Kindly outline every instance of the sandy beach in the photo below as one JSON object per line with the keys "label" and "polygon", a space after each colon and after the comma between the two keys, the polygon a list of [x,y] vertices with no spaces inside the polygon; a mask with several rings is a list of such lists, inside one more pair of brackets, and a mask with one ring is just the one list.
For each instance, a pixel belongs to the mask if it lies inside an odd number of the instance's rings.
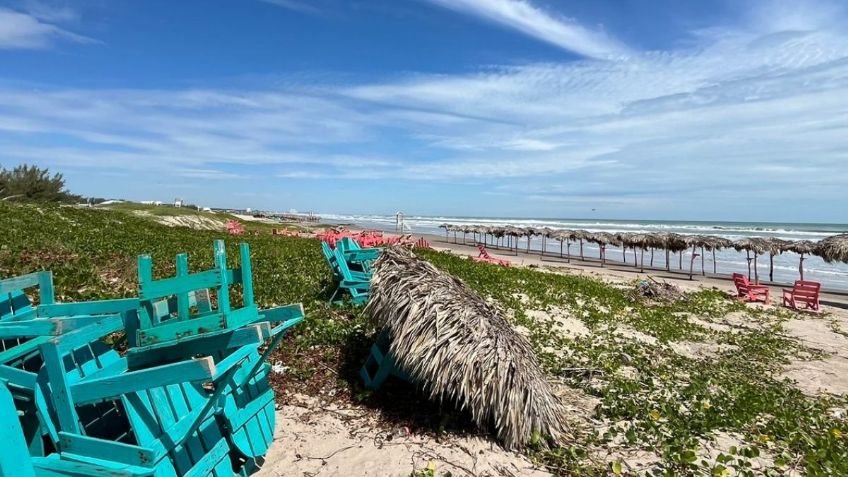
{"label": "sandy beach", "polygon": [[[729,293],[736,291],[729,275],[708,273],[702,275],[697,262],[693,273],[691,277],[684,262],[684,271],[672,266],[670,270],[653,267],[634,267],[632,261],[625,264],[616,259],[621,255],[611,254],[607,257],[603,266],[599,258],[588,253],[584,254],[584,260],[575,254],[576,248],[573,244],[571,257],[548,253],[542,255],[538,250],[512,249],[500,248],[489,245],[487,249],[493,257],[510,261],[514,265],[546,269],[553,269],[575,274],[592,276],[607,280],[626,282],[649,277],[671,283],[688,292],[705,288],[715,288]],[[480,254],[476,244],[470,239],[463,243],[460,236],[455,243],[452,236],[446,239],[445,235],[423,234],[413,234],[413,238],[425,238],[435,250],[446,251],[459,255],[474,257]],[[824,305],[844,309],[848,308],[848,291],[838,290],[829,290],[822,293],[821,300]],[[778,303],[783,288],[791,288],[792,283],[773,283],[761,279],[759,283],[769,286],[773,303]],[[354,226],[347,226],[351,231],[358,232],[364,229]],[[398,234],[384,233],[388,236],[397,236]]]}
{"label": "sandy beach", "polygon": [[[379,412],[364,406],[340,404],[329,396],[320,398],[294,394],[290,403],[279,407],[276,443],[268,456],[268,463],[257,476],[409,476],[422,469],[436,469],[433,475],[474,476],[537,476],[552,475],[521,454],[505,451],[487,436],[455,434],[431,435],[410,433],[409,429],[387,427]],[[848,329],[848,300],[842,295],[827,295],[822,314],[792,313],[781,327],[783,335],[804,345],[815,357],[793,360],[783,367],[781,377],[789,379],[806,395],[814,397],[823,392],[841,396],[848,393],[848,338],[843,330]],[[714,289],[729,293],[734,289],[727,278],[695,275],[691,281],[687,274],[653,270],[642,273],[610,260],[603,268],[597,261],[562,260],[558,258],[489,248],[493,256],[508,260],[515,266],[549,273],[591,277],[618,288],[632,287],[634,280],[648,278],[668,282],[687,292]],[[652,336],[622,324],[611,331],[613,335],[649,348],[669,346],[671,353],[694,360],[709,361],[734,350],[734,345],[720,344],[714,340],[672,342],[664,345]],[[567,308],[550,308],[526,311],[534,321],[553,324],[553,329],[568,340],[590,338],[593,332]],[[745,334],[771,325],[753,320],[748,314],[736,312],[719,318],[682,314],[678,318],[721,334]],[[583,425],[595,429],[609,427],[611,423],[592,418],[593,410],[601,401],[579,390],[561,385],[557,388],[562,399],[581,417]],[[637,473],[647,471],[661,459],[651,451],[597,449],[593,458],[602,462],[623,461],[630,472]],[[712,459],[744,443],[743,437],[735,433],[722,432],[701,440],[698,457]],[[478,252],[475,245],[446,242],[442,236],[425,236],[434,249],[462,256],[476,256]],[[775,456],[765,452],[750,461],[755,471],[773,466]],[[772,305],[748,304],[750,310],[775,310],[779,306],[774,299]],[[780,297],[780,287],[774,286],[772,296]],[[796,471],[787,470],[786,475],[802,475]],[[522,334],[531,332],[519,326],[517,330]]]}

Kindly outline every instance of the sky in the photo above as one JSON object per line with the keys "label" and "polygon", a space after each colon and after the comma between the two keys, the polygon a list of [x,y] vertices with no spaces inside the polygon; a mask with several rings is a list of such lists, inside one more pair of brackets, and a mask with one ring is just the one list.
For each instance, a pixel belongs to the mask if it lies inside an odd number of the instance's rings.
{"label": "sky", "polygon": [[578,218],[766,221],[848,223],[848,2],[820,0],[593,0],[145,0],[0,0],[0,167],[30,162],[64,174],[70,190],[87,196],[170,201],[177,197],[204,206],[352,213]]}

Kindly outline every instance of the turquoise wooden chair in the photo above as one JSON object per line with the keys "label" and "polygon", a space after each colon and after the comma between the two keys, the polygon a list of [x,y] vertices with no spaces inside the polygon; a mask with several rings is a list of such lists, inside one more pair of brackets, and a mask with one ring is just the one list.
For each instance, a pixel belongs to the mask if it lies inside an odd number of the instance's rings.
{"label": "turquoise wooden chair", "polygon": [[381,250],[377,248],[362,248],[356,241],[349,237],[342,237],[336,244],[336,248],[341,250],[348,264],[353,264],[362,267],[363,271],[369,271],[371,263],[379,257]]}
{"label": "turquoise wooden chair", "polygon": [[[37,374],[44,361],[40,351],[41,344],[60,336],[78,342],[97,338],[83,330],[88,327],[118,331],[122,328],[122,314],[130,312],[138,307],[138,300],[113,300],[55,304],[51,272],[44,271],[0,280],[0,379],[5,379],[9,390],[22,414],[21,423],[30,451],[34,455],[44,455],[43,435],[46,431],[41,428],[34,406],[34,393]],[[27,292],[38,300],[39,305],[35,308],[30,301]]]}
{"label": "turquoise wooden chair", "polygon": [[[215,268],[190,274],[187,254],[176,255],[176,277],[154,280],[152,258],[146,254],[138,258],[139,292],[140,305],[137,322],[127,324],[128,339],[131,347],[146,350],[182,344],[206,335],[229,332],[240,327],[263,321],[282,321],[283,329],[304,318],[301,304],[288,305],[260,311],[254,301],[249,246],[245,243],[240,244],[241,267],[228,270],[224,242],[218,239],[214,244]],[[202,306],[190,307],[190,293],[210,289],[215,292],[217,299],[217,308],[212,308],[209,301]],[[239,308],[232,308],[230,298],[230,288],[240,284],[244,305]],[[164,307],[156,305],[170,299],[176,300],[177,312],[163,314]]]}
{"label": "turquoise wooden chair", "polygon": [[[227,269],[224,242],[215,241],[215,268],[192,274],[188,273],[188,258],[185,254],[177,255],[176,277],[159,280],[152,280],[152,262],[149,256],[139,256],[139,283],[141,302],[137,322],[130,325],[135,337],[127,356],[129,367],[133,369],[198,355],[212,356],[216,363],[223,362],[242,349],[248,326],[260,342],[271,341],[261,354],[255,346],[245,356],[245,362],[223,386],[225,433],[233,450],[246,467],[257,467],[273,439],[275,420],[274,396],[268,380],[270,368],[265,359],[278,345],[286,330],[304,319],[303,305],[297,304],[259,310],[254,300],[249,248],[246,243],[240,244],[241,268]],[[217,307],[213,307],[210,299],[198,300],[199,306],[191,306],[186,294],[207,295],[210,288],[217,294]],[[240,284],[243,300],[242,307],[233,307],[230,301],[231,288]],[[162,306],[166,301],[177,306]]]}
{"label": "turquoise wooden chair", "polygon": [[407,381],[411,381],[410,377],[402,368],[398,366],[396,359],[389,349],[389,338],[385,331],[379,334],[377,339],[370,349],[369,355],[359,373],[364,385],[367,389],[374,390],[378,389],[391,376]]}
{"label": "turquoise wooden chair", "polygon": [[[341,269],[338,263],[338,258],[334,250],[330,248],[328,244],[322,241],[322,252],[328,264],[333,272],[336,281],[342,281],[343,277]],[[370,271],[356,270],[352,270],[348,265],[348,269],[352,277],[357,280],[370,281],[371,275]]]}
{"label": "turquoise wooden chair", "polygon": [[216,364],[211,357],[185,360],[139,370],[129,370],[127,360],[108,348],[99,347],[97,342],[82,347],[64,338],[42,344],[45,363],[38,376],[36,391],[36,406],[59,456],[110,470],[114,469],[136,476],[226,476],[234,473],[229,444],[216,418],[221,412],[224,393],[228,388],[228,384],[260,344],[261,325],[240,329],[235,338],[241,347]]}
{"label": "turquoise wooden chair", "polygon": [[333,303],[342,303],[341,299],[336,299],[340,293],[345,292],[350,296],[352,302],[356,304],[363,304],[368,301],[370,286],[370,274],[356,274],[351,271],[345,259],[341,250],[337,249],[334,251],[335,261],[339,271],[339,278],[337,288],[330,300]]}
{"label": "turquoise wooden chair", "polygon": [[21,425],[16,408],[16,403],[6,381],[0,380],[0,433],[3,437],[3,445],[0,451],[0,477],[129,477],[133,474],[117,469],[110,469],[106,470],[99,466],[61,458],[59,454],[54,453],[46,457],[29,455],[24,429]]}

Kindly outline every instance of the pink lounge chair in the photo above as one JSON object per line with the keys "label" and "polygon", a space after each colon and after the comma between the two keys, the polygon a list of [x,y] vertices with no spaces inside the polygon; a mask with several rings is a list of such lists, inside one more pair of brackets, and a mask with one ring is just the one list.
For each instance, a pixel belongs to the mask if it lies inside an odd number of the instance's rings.
{"label": "pink lounge chair", "polygon": [[473,257],[474,261],[490,263],[507,267],[511,264],[508,260],[499,259],[491,256],[486,248],[482,245],[477,245],[480,253],[477,257]]}
{"label": "pink lounge chair", "polygon": [[229,220],[227,223],[227,230],[229,234],[234,235],[243,235],[245,232],[243,225],[239,222],[235,220]]}
{"label": "pink lounge chair", "polygon": [[[819,304],[819,300],[821,284],[817,282],[796,280],[792,289],[783,289],[782,301],[784,306],[792,308],[799,311],[808,310],[817,312],[820,311]],[[799,305],[803,305],[802,309]]]}
{"label": "pink lounge chair", "polygon": [[747,302],[754,302],[761,301],[766,304],[769,304],[770,300],[770,292],[768,287],[764,285],[759,285],[751,284],[747,277],[738,273],[733,273],[732,277],[737,290],[737,297],[738,297]]}

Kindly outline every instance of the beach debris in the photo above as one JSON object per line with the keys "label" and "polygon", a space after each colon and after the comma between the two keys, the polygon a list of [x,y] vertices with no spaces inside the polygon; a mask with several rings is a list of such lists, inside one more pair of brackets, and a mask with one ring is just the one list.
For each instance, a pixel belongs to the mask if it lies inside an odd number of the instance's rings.
{"label": "beach debris", "polygon": [[404,248],[394,247],[385,251],[375,263],[370,300],[365,310],[382,328],[389,342],[389,349],[397,364],[413,381],[421,385],[433,400],[448,400],[469,411],[475,423],[482,429],[493,427],[504,446],[511,449],[523,448],[529,444],[544,446],[550,441],[563,442],[569,435],[565,407],[555,395],[539,365],[530,343],[509,325],[500,309],[488,303],[460,280],[442,272]]}
{"label": "beach debris", "polygon": [[660,282],[649,276],[647,279],[639,280],[629,293],[630,300],[635,301],[645,299],[664,302],[684,301],[688,299],[687,295],[677,286],[664,281]]}

